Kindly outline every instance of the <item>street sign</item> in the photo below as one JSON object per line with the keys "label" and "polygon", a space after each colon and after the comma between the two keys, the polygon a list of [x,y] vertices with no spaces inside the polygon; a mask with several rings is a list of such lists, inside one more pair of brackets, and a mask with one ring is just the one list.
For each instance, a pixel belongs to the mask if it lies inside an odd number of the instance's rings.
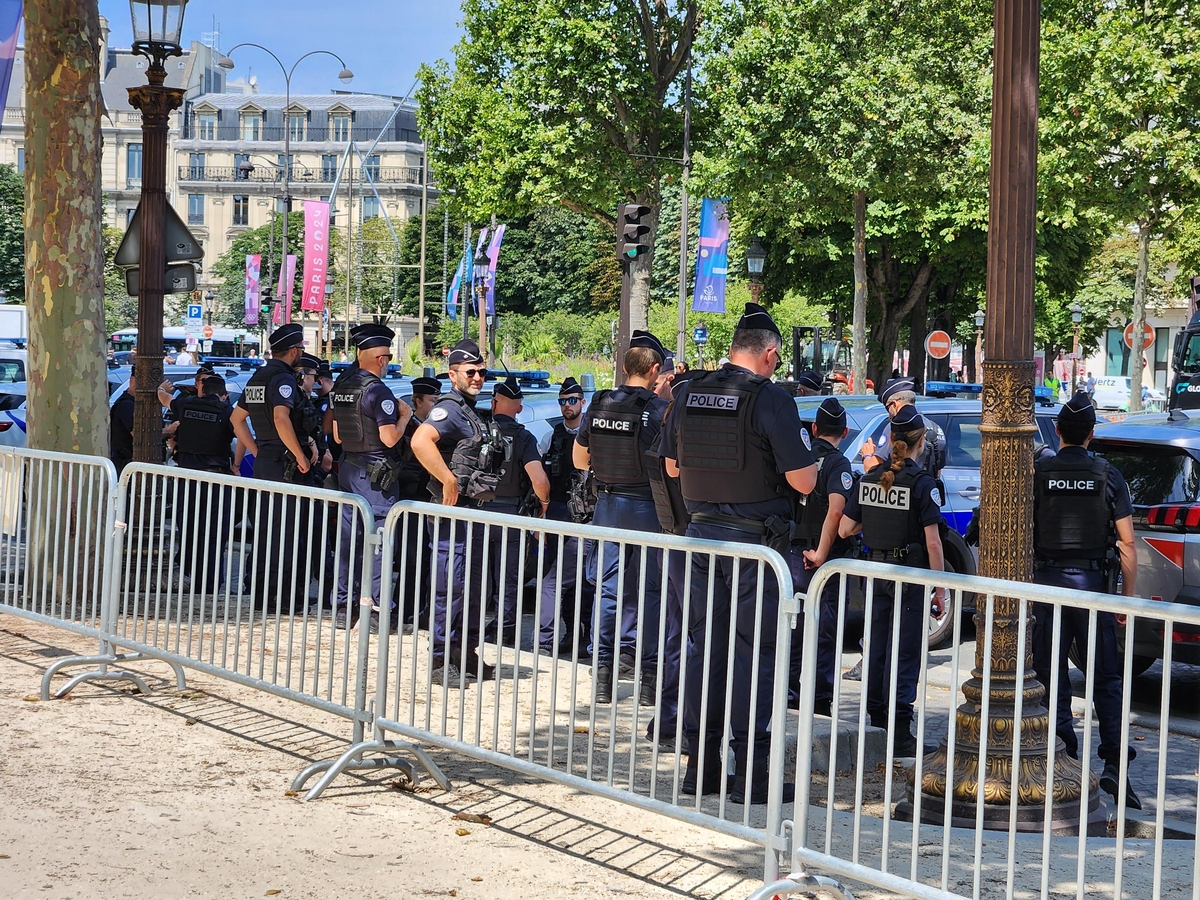
{"label": "street sign", "polygon": [[[171,204],[166,205],[165,251],[165,260],[169,268],[173,263],[198,261],[203,259],[203,250],[199,242],[191,233]],[[140,245],[140,202],[129,222],[122,240],[114,257],[114,264],[119,267],[127,268],[139,265]],[[195,289],[194,285],[187,292]]]}
{"label": "street sign", "polygon": [[[164,275],[164,294],[178,294],[189,293],[195,289],[196,281],[195,267],[190,263],[168,266]],[[138,297],[139,279],[139,269],[135,267],[125,268],[125,278],[127,294],[132,297]],[[200,323],[198,318],[196,324]]]}
{"label": "street sign", "polygon": [[[1154,329],[1147,323],[1143,323],[1143,345],[1141,349],[1144,350],[1154,343],[1155,337]],[[1126,327],[1124,333],[1124,343],[1130,350],[1134,350],[1133,343],[1133,323],[1131,322]]]}
{"label": "street sign", "polygon": [[947,358],[951,350],[951,338],[947,332],[940,330],[936,330],[929,333],[924,344],[926,352],[931,358],[939,360]]}
{"label": "street sign", "polygon": [[211,353],[213,348],[213,340],[204,340],[202,344],[202,351],[205,353]]}
{"label": "street sign", "polygon": [[1069,361],[1072,361],[1080,359],[1080,355],[1076,353],[1072,352],[1067,354],[1065,358]]}
{"label": "street sign", "polygon": [[207,325],[203,327],[202,332],[203,337],[206,341],[210,341],[213,337],[214,331],[212,326]]}
{"label": "street sign", "polygon": [[187,319],[199,322],[203,317],[203,308],[201,304],[188,304]]}
{"label": "street sign", "polygon": [[705,345],[708,341],[708,332],[706,326],[700,326],[693,329],[693,342],[698,345]]}

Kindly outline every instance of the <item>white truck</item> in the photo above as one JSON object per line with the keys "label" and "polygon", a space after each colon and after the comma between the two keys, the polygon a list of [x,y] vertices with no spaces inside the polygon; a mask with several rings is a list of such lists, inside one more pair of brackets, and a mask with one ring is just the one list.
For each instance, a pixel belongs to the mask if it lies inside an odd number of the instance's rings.
{"label": "white truck", "polygon": [[0,342],[7,341],[17,341],[23,343],[28,340],[27,307],[21,304],[8,304],[0,303]]}

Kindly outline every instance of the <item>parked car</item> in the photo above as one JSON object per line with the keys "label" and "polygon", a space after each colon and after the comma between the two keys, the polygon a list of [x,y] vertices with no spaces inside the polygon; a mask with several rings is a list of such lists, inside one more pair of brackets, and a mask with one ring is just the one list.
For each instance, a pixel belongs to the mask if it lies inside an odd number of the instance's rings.
{"label": "parked car", "polygon": [[[1096,384],[1093,401],[1099,410],[1108,410],[1129,411],[1131,378],[1127,376],[1105,376],[1096,379]],[[1143,407],[1150,411],[1161,411],[1166,409],[1167,397],[1160,391],[1143,383],[1142,390]]]}

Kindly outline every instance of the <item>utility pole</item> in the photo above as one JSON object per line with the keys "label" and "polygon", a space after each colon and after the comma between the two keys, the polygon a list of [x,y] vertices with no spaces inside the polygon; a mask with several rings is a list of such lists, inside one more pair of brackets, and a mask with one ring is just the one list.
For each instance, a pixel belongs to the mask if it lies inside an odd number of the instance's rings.
{"label": "utility pole", "polygon": [[689,201],[687,185],[690,173],[690,127],[692,72],[691,50],[689,46],[684,92],[683,170],[681,186],[681,209],[678,320],[677,325],[676,360],[686,363],[687,329],[686,319],[687,305],[688,236],[689,228]]}
{"label": "utility pole", "polygon": [[420,253],[418,331],[419,346],[422,353],[425,345],[425,298],[426,276],[427,241],[428,189],[429,172],[428,147],[424,143],[422,161],[422,187]]}

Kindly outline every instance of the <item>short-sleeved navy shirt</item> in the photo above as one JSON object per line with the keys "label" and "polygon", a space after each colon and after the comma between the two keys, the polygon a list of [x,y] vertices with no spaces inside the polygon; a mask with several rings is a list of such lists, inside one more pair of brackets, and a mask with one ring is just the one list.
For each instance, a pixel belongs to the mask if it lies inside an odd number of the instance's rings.
{"label": "short-sleeved navy shirt", "polygon": [[[828,499],[836,494],[842,496],[848,503],[854,484],[853,472],[849,460],[836,448],[821,438],[813,438],[813,451],[827,446],[831,451],[823,458],[818,475],[818,482],[813,493],[820,492]],[[835,536],[831,550],[831,556],[840,555],[849,543]]]}
{"label": "short-sleeved navy shirt", "polygon": [[[286,407],[290,411],[298,402],[301,390],[298,386],[292,367],[278,359],[271,359],[265,367],[265,402],[263,406],[248,403],[247,394],[253,386],[249,383],[237,405],[251,414],[251,421],[257,437],[264,433],[260,423],[253,420],[255,414],[273,417],[275,407],[280,406]],[[258,444],[277,449],[284,447],[283,441],[259,438]]]}
{"label": "short-sleeved navy shirt", "polygon": [[[912,501],[921,529],[941,522],[941,495],[935,478],[920,468],[917,463],[910,459],[906,459],[903,466],[907,469],[916,469],[919,473],[914,482],[912,490]],[[854,491],[848,498],[844,516],[854,522],[862,523],[864,512],[858,493]]]}
{"label": "short-sleeved navy shirt", "polygon": [[[1120,471],[1110,463],[1106,463],[1108,471],[1106,482],[1106,503],[1111,511],[1114,522],[1133,515],[1133,507],[1127,483]],[[1081,446],[1064,446],[1059,450],[1057,455],[1068,458],[1091,459],[1093,455]],[[1035,493],[1035,523],[1037,520],[1037,506]],[[1042,451],[1048,455],[1053,455],[1053,451]]]}
{"label": "short-sleeved navy shirt", "polygon": [[[369,420],[374,421],[377,426],[398,425],[398,403],[392,392],[383,382],[372,382],[364,391],[360,405],[360,415]],[[358,454],[369,460],[382,459],[386,451],[381,449]]]}
{"label": "short-sleeved navy shirt", "polygon": [[[775,461],[776,470],[781,474],[804,469],[815,463],[793,398],[782,386],[772,383],[764,386],[758,394],[750,420],[751,429],[769,449]],[[788,516],[792,515],[792,502],[787,496],[755,503],[719,504],[684,500],[690,513],[705,512],[762,520],[775,515]],[[660,451],[665,458],[678,460],[677,440],[680,412],[686,402],[683,397],[697,382],[688,380],[675,398],[664,427]],[[746,368],[727,363],[723,368],[727,370],[749,372]]]}
{"label": "short-sleeved navy shirt", "polygon": [[541,461],[541,456],[538,450],[536,438],[525,428],[519,425],[513,417],[505,415],[498,414],[493,417],[497,425],[504,424],[518,425],[518,429],[513,441],[514,450],[513,457],[519,461],[522,468],[530,462]]}
{"label": "short-sleeved navy shirt", "polygon": [[442,396],[437,402],[425,422],[438,432],[438,448],[445,459],[449,459],[457,443],[474,435],[476,430],[458,400],[464,400],[472,410],[475,406],[474,399],[465,397],[456,390],[451,390]]}

